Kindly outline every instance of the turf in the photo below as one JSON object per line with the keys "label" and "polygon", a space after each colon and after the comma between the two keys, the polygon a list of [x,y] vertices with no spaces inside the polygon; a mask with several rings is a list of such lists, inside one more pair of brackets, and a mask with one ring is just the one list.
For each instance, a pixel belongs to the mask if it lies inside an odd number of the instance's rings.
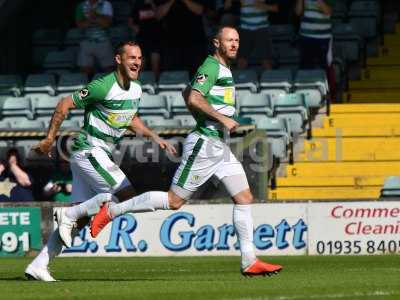
{"label": "turf", "polygon": [[52,274],[61,282],[49,283],[25,280],[22,272],[31,259],[25,258],[0,258],[0,299],[143,299],[163,300],[168,299],[231,299],[256,300],[339,299],[359,300],[378,299],[400,299],[400,256],[360,256],[274,257],[268,261],[284,264],[284,269],[278,276],[245,278],[239,274],[239,257],[204,257],[130,258],[58,258],[51,266]]}

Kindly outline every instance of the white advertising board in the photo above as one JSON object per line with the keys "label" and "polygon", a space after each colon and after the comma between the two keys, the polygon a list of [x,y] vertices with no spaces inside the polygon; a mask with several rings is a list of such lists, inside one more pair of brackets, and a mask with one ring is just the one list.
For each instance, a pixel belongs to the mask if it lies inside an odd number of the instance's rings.
{"label": "white advertising board", "polygon": [[309,205],[308,212],[308,248],[309,254],[327,255],[372,254],[400,253],[400,202],[350,202],[348,203],[314,204]]}
{"label": "white advertising board", "polygon": [[[254,204],[252,211],[254,223],[254,243],[257,255],[331,255],[400,253],[400,202],[340,202],[332,203]],[[232,205],[188,205],[178,211],[159,211],[151,213],[126,214],[115,219],[102,231],[96,239],[91,238],[87,227],[80,231],[80,235],[74,239],[73,247],[64,250],[62,256],[184,256],[207,255],[240,255],[237,240],[232,223]]]}
{"label": "white advertising board", "polygon": [[[237,238],[232,225],[232,213],[233,205],[188,205],[178,211],[159,211],[151,213],[129,214],[118,217],[102,231],[96,239],[91,239],[88,227],[82,230],[79,237],[75,238],[73,247],[63,251],[63,256],[117,256],[122,255],[141,256],[184,255],[188,256],[201,255],[240,255],[238,248]],[[252,209],[254,224],[254,239],[257,255],[301,255],[306,253],[307,228],[304,221],[306,210],[306,205],[281,204],[277,205],[255,204]]]}

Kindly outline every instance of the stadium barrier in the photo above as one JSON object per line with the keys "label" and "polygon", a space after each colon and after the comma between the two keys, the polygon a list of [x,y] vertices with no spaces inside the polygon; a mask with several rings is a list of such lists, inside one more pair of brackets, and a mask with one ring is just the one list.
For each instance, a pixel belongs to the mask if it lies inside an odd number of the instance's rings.
{"label": "stadium barrier", "polygon": [[[350,202],[267,204],[258,203],[253,206],[254,228],[254,242],[257,255],[355,255],[400,254],[400,199],[394,201],[370,202]],[[88,228],[84,228],[74,240],[73,247],[64,250],[61,256],[160,256],[239,255],[238,244],[231,221],[232,215],[232,205],[228,204],[186,205],[181,211],[159,211],[154,213],[134,214],[126,214],[115,219],[100,234],[95,240],[91,239]],[[0,208],[0,256],[8,256],[27,255],[32,254],[40,248],[40,226],[42,231],[42,237],[47,237],[53,226],[51,214],[57,205],[44,203],[35,203],[36,207],[26,207],[32,203],[22,203],[18,206]],[[42,206],[41,221],[38,207]]]}

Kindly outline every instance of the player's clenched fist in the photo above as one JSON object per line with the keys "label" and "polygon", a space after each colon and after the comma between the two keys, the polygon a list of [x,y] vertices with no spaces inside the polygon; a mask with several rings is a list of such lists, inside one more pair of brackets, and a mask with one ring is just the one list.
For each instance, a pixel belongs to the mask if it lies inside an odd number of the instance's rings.
{"label": "player's clenched fist", "polygon": [[38,143],[38,144],[32,147],[32,150],[39,154],[43,154],[48,156],[51,157],[51,149],[53,142],[54,141],[47,138],[42,140]]}
{"label": "player's clenched fist", "polygon": [[239,123],[235,121],[235,120],[228,117],[224,117],[222,121],[222,125],[223,123],[224,127],[228,129],[228,131],[233,132],[238,126],[239,128]]}

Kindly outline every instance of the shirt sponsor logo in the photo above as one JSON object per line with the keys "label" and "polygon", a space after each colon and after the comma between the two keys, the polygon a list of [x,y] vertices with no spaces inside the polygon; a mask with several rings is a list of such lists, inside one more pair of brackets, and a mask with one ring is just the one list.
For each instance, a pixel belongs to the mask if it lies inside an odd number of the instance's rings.
{"label": "shirt sponsor logo", "polygon": [[200,84],[200,85],[205,84],[203,83],[207,80],[208,76],[207,74],[199,74],[196,78],[196,82]]}
{"label": "shirt sponsor logo", "polygon": [[80,90],[79,95],[81,99],[86,98],[88,95],[89,97],[89,90],[87,88],[83,88],[85,89]]}

